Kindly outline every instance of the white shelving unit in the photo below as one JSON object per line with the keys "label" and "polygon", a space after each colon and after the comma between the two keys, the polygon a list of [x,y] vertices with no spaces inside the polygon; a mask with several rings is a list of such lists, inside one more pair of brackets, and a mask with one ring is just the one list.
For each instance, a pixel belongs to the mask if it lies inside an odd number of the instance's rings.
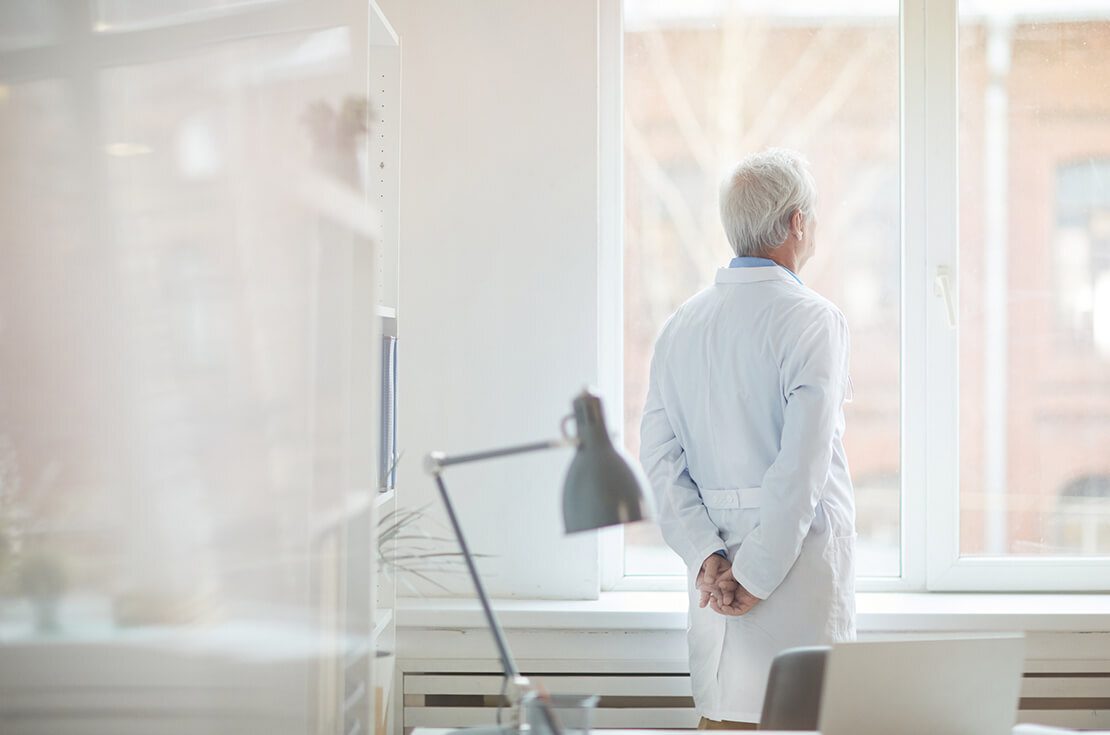
{"label": "white shelving unit", "polygon": [[[42,623],[9,584],[0,596],[0,730],[43,733],[157,732],[164,735],[204,732],[385,734],[393,718],[396,588],[378,568],[379,522],[397,507],[397,490],[378,490],[382,335],[397,336],[400,39],[375,0],[318,0],[292,3],[61,3],[46,12],[6,12],[0,76],[6,120],[19,135],[64,146],[65,156],[35,143],[2,167],[20,190],[64,192],[73,221],[90,225],[73,237],[53,237],[36,223],[57,220],[55,206],[29,207],[15,233],[37,257],[4,258],[31,286],[13,296],[30,304],[12,352],[51,362],[42,335],[68,343],[71,332],[104,383],[92,391],[84,370],[49,371],[24,386],[34,398],[11,415],[31,427],[56,425],[56,411],[74,411],[63,439],[43,431],[43,452],[13,443],[18,461],[65,467],[74,475],[23,521],[53,569],[79,568],[56,603],[57,631]],[[91,268],[93,290],[71,289]],[[74,265],[76,252],[89,255],[91,265]],[[62,307],[38,312],[39,301]]]}
{"label": "white shelving unit", "polygon": [[[376,341],[380,345],[384,336],[399,337],[399,169],[401,90],[401,42],[390,21],[374,1],[369,0],[368,88],[367,185],[368,202],[380,221],[380,235],[376,250],[377,273],[375,313],[380,335]],[[386,735],[393,729],[396,682],[396,578],[384,573],[378,562],[378,534],[382,523],[397,507],[398,490],[394,487],[378,488],[371,509],[373,523],[372,544],[370,645],[374,653],[369,674],[367,691],[372,705],[374,735]]]}
{"label": "white shelving unit", "polygon": [[383,336],[398,336],[398,170],[400,106],[400,41],[388,18],[374,0],[367,0],[366,36],[355,35],[357,74],[366,95],[366,134],[359,155],[361,192],[377,227],[370,238],[356,238],[349,260],[342,254],[331,267],[342,268],[346,262],[353,276],[347,302],[353,315],[349,335],[350,347],[343,380],[348,387],[337,392],[347,401],[348,425],[340,429],[351,458],[344,482],[353,489],[315,513],[310,525],[320,564],[314,586],[319,592],[318,609],[323,629],[334,628],[341,643],[332,658],[324,657],[317,676],[317,731],[385,735],[393,725],[395,642],[396,583],[379,566],[379,535],[382,524],[396,508],[397,489],[380,487],[382,474],[381,435],[384,430]]}

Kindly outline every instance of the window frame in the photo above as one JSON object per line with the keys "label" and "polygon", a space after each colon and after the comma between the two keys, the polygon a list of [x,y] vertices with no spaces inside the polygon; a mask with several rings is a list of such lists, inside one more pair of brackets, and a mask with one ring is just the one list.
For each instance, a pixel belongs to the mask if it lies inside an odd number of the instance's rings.
{"label": "window frame", "polygon": [[[959,553],[959,310],[958,306],[959,180],[959,0],[901,0],[899,18],[900,47],[901,221],[901,575],[896,577],[858,577],[858,591],[923,591],[1034,592],[1091,591],[1110,587],[1110,560],[1106,557],[961,557]],[[623,17],[623,0],[599,3],[599,188],[601,199],[599,266],[599,373],[619,442],[623,440]],[[603,531],[599,539],[602,590],[685,590],[687,580],[677,575],[625,575],[625,544],[620,527]]]}

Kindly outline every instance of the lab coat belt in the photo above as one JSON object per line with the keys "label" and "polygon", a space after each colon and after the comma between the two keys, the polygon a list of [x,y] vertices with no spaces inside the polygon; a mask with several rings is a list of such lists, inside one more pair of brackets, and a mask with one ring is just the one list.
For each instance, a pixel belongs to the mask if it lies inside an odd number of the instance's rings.
{"label": "lab coat belt", "polygon": [[759,508],[761,504],[762,492],[762,487],[752,487],[750,488],[710,489],[701,489],[700,493],[705,507],[711,509],[740,509]]}

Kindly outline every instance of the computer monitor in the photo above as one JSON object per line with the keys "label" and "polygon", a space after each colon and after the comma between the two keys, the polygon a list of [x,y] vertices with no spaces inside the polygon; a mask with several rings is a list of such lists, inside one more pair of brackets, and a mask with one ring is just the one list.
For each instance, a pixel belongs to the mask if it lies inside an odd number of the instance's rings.
{"label": "computer monitor", "polygon": [[943,639],[857,642],[833,645],[826,667],[819,719],[821,735],[1001,735],[1009,735],[1015,723],[1024,663],[1024,637],[1018,633],[977,637],[956,637]]}

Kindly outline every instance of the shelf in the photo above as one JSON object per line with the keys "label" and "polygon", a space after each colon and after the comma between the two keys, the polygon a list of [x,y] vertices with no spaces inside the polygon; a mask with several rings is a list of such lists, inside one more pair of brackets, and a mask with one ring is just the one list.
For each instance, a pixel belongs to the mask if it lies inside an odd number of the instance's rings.
{"label": "shelf", "polygon": [[365,660],[378,660],[390,658],[394,656],[394,651],[376,650],[364,644],[349,652],[345,658],[344,665],[348,670]]}
{"label": "shelf", "polygon": [[335,529],[344,523],[351,520],[369,509],[373,501],[377,500],[376,493],[362,492],[348,494],[346,501],[342,506],[317,514],[311,522],[311,533],[312,537],[318,537]]}
{"label": "shelf", "polygon": [[388,608],[384,608],[377,611],[377,618],[372,632],[370,638],[375,644],[381,633],[387,629],[393,618],[393,609]]}
{"label": "shelf", "polygon": [[365,698],[366,690],[365,682],[359,682],[357,686],[353,692],[345,698],[343,709],[344,715],[350,714],[348,713]]}
{"label": "shelf", "polygon": [[377,651],[377,640],[393,621],[393,608],[384,608],[377,611],[374,626],[368,638],[361,640],[347,651],[345,657],[345,667],[350,668],[369,656],[373,652],[375,658],[380,657],[381,652]]}
{"label": "shelf", "polygon": [[333,530],[338,526],[355,518],[372,506],[376,509],[385,506],[396,499],[396,489],[391,489],[384,492],[376,490],[361,490],[348,494],[346,502],[343,506],[322,512],[316,515],[311,524],[311,532],[314,537],[320,536]]}
{"label": "shelf", "polygon": [[351,668],[356,664],[368,657],[372,649],[368,642],[363,641],[352,647],[347,651],[344,660],[344,664],[347,669]]}
{"label": "shelf", "polygon": [[399,38],[390,21],[375,1],[371,0],[369,4],[370,14],[370,43],[375,46],[394,47],[399,47]]}

